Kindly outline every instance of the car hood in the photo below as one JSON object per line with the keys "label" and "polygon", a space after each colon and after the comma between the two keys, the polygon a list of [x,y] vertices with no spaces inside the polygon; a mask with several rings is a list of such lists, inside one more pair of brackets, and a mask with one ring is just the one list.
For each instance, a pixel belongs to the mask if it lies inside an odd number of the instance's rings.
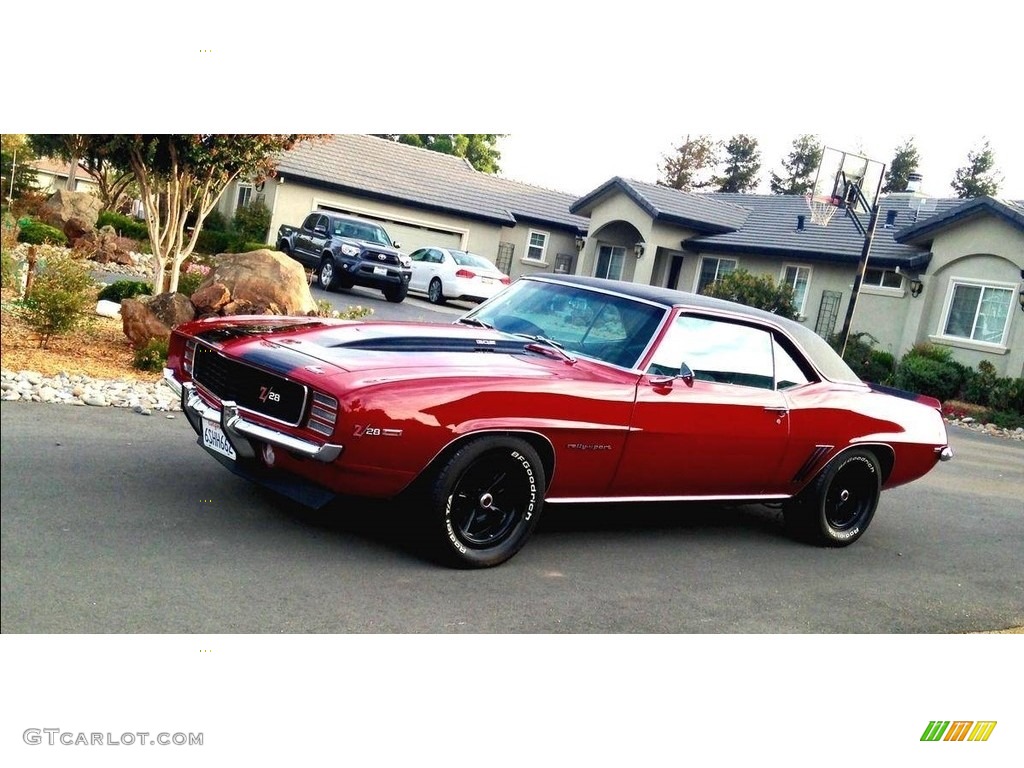
{"label": "car hood", "polygon": [[181,330],[219,349],[227,355],[281,373],[302,369],[321,374],[347,372],[407,369],[411,368],[445,370],[460,374],[473,370],[506,375],[543,375],[553,367],[566,368],[571,360],[555,348],[494,330],[466,326],[403,322],[363,322],[299,320],[268,322],[266,317],[229,323],[219,322],[205,329],[200,322]]}

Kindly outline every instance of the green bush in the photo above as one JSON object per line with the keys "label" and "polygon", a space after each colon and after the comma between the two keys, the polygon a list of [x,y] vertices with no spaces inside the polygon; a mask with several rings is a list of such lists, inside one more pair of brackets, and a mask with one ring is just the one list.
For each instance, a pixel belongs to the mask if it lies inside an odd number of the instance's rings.
{"label": "green bush", "polygon": [[197,252],[210,255],[222,253],[231,252],[231,247],[236,237],[231,233],[212,230],[208,230],[204,228],[199,234],[196,247]]}
{"label": "green bush", "polygon": [[274,251],[277,250],[275,246],[260,242],[250,241],[248,242],[243,242],[238,245],[238,249],[234,252],[242,253],[246,253],[257,250],[266,249]]}
{"label": "green bush", "polygon": [[866,381],[883,384],[891,383],[896,366],[896,361],[892,354],[882,350],[874,349],[878,339],[866,332],[857,332],[849,335],[843,358],[860,379]]}
{"label": "green bush", "polygon": [[128,216],[105,210],[101,212],[98,218],[96,227],[98,229],[108,225],[114,228],[120,236],[140,241],[148,239],[149,235],[147,225],[143,222]]}
{"label": "green bush", "polygon": [[140,295],[152,295],[152,285],[148,282],[129,280],[119,280],[108,285],[99,292],[98,299],[101,300],[113,301],[119,303],[127,298],[134,298]]}
{"label": "green bush", "polygon": [[209,273],[210,267],[194,263],[190,263],[184,267],[180,273],[177,292],[190,297],[199,287]]}
{"label": "green bush", "polygon": [[794,303],[794,295],[791,287],[783,283],[778,283],[769,275],[754,275],[743,269],[736,269],[707,286],[702,292],[705,295],[728,300],[767,311],[791,319],[797,319],[798,311]]}
{"label": "green bush", "polygon": [[213,209],[204,220],[203,227],[204,231],[210,231],[223,232],[228,230],[228,222],[224,215],[218,209]]}
{"label": "green bush", "polygon": [[133,366],[138,370],[152,372],[161,372],[165,366],[168,352],[169,339],[153,338],[146,345],[135,351],[133,359]]}
{"label": "green bush", "polygon": [[32,288],[22,303],[21,314],[26,323],[40,335],[40,347],[45,348],[52,337],[68,333],[82,325],[88,319],[85,313],[94,303],[95,287],[87,269],[83,264],[67,256],[56,256],[48,259],[43,267],[35,277]]}
{"label": "green bush", "polygon": [[1012,378],[1005,377],[997,379],[994,383],[989,396],[989,405],[996,410],[1024,415],[1024,378]]}
{"label": "green bush", "polygon": [[960,391],[963,375],[961,366],[950,360],[944,361],[918,354],[912,349],[901,360],[896,369],[893,382],[896,387],[916,393],[928,395],[943,401],[951,399]]}
{"label": "green bush", "polygon": [[18,274],[20,262],[13,254],[12,250],[5,247],[0,252],[0,262],[2,262],[2,286],[3,290],[15,290],[18,286]]}
{"label": "green bush", "polygon": [[20,231],[17,241],[37,245],[50,244],[63,246],[67,244],[67,237],[59,230],[34,219],[26,217],[18,221]]}
{"label": "green bush", "polygon": [[233,230],[239,235],[243,241],[254,241],[265,242],[271,222],[271,212],[263,203],[255,202],[240,207],[236,210],[233,220]]}

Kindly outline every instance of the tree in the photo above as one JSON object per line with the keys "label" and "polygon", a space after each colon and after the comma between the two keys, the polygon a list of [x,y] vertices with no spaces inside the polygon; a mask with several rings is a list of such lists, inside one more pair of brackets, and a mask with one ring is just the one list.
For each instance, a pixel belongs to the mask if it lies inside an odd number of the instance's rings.
{"label": "tree", "polygon": [[747,192],[753,190],[758,184],[758,175],[761,165],[757,139],[748,135],[737,133],[724,144],[723,173],[714,177],[713,182],[720,192]]}
{"label": "tree", "polygon": [[11,199],[19,198],[26,193],[36,189],[36,173],[29,163],[37,158],[24,134],[3,134],[0,143],[0,196],[5,204]]}
{"label": "tree", "polygon": [[799,310],[795,305],[793,289],[788,284],[776,282],[770,275],[754,275],[744,269],[736,269],[724,275],[706,287],[701,292],[705,295],[728,300],[767,311],[789,319],[797,319]]}
{"label": "tree", "polygon": [[1003,179],[994,168],[994,154],[987,139],[983,139],[982,145],[977,149],[969,152],[967,158],[967,164],[957,169],[951,185],[958,198],[964,199],[982,196],[993,196],[997,194],[999,186]]}
{"label": "tree", "polygon": [[771,193],[779,195],[805,195],[811,193],[815,176],[823,154],[823,147],[815,135],[799,135],[793,142],[792,151],[781,161],[785,175],[781,176],[772,171],[770,185]]}
{"label": "tree", "polygon": [[464,158],[477,170],[485,173],[494,174],[500,171],[499,165],[500,153],[495,146],[497,142],[505,134],[373,134],[378,137],[398,142]]}
{"label": "tree", "polygon": [[[253,134],[131,134],[127,135],[92,135],[90,149],[97,152],[117,167],[129,167],[137,184],[145,210],[154,267],[154,293],[177,290],[181,265],[194,249],[206,217],[213,209],[224,190],[232,181],[241,176],[257,182],[274,175],[277,156],[300,141],[314,139],[313,135]],[[186,227],[186,221],[194,221],[190,229]]]}
{"label": "tree", "polygon": [[[123,205],[131,201],[129,194],[134,178],[129,166],[116,167],[111,159],[104,155],[105,145],[94,140],[93,135],[34,134],[29,136],[30,144],[39,155],[61,160],[69,164],[71,171],[83,169],[97,185],[99,197],[105,209],[116,212],[123,212]],[[73,177],[69,174],[69,188],[73,188]]]}
{"label": "tree", "polygon": [[701,135],[691,139],[688,134],[681,144],[674,149],[675,154],[671,156],[663,155],[663,164],[659,167],[662,177],[658,184],[685,191],[692,191],[706,187],[711,183],[708,175],[717,163],[717,156],[720,144],[707,135]]}
{"label": "tree", "polygon": [[920,161],[919,154],[913,143],[912,137],[905,140],[897,149],[885,173],[885,181],[881,191],[885,193],[897,193],[906,191],[910,174],[916,172]]}

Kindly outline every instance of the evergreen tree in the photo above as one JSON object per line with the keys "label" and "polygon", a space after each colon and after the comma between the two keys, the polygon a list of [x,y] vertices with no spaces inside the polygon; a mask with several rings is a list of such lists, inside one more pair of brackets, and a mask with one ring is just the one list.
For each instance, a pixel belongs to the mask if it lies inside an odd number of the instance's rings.
{"label": "evergreen tree", "polygon": [[724,146],[725,157],[722,162],[723,174],[715,176],[713,181],[719,192],[748,192],[756,188],[759,180],[757,175],[761,166],[757,139],[745,134],[736,134]]}
{"label": "evergreen tree", "polygon": [[770,184],[771,193],[779,195],[806,195],[812,191],[815,175],[822,158],[823,148],[817,136],[805,134],[797,137],[793,142],[793,148],[786,158],[781,161],[785,174],[781,176],[773,171],[771,175]]}
{"label": "evergreen tree", "polygon": [[951,185],[957,196],[962,199],[984,196],[993,196],[997,194],[999,185],[1003,180],[994,167],[994,154],[987,139],[984,139],[981,147],[968,153],[966,165],[957,169]]}
{"label": "evergreen tree", "polygon": [[711,182],[708,176],[716,164],[719,143],[707,135],[701,135],[691,139],[688,134],[681,144],[674,149],[675,155],[664,155],[660,169],[662,177],[657,184],[685,191],[692,191],[709,186]]}
{"label": "evergreen tree", "polygon": [[505,134],[372,134],[377,137],[464,158],[478,171],[494,174],[499,172],[500,153],[496,148],[496,143]]}
{"label": "evergreen tree", "polygon": [[909,174],[916,172],[920,161],[918,150],[914,145],[912,137],[905,140],[897,149],[885,173],[885,181],[881,191],[886,193],[906,192]]}

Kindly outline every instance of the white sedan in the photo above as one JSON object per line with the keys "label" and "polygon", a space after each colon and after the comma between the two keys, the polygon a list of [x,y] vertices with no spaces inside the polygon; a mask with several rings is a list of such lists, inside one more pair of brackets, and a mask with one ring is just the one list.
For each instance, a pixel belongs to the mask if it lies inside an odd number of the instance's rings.
{"label": "white sedan", "polygon": [[469,252],[437,247],[421,248],[411,254],[412,272],[409,290],[426,294],[430,303],[441,304],[450,299],[479,302],[487,300],[511,283],[510,278],[495,267],[493,263],[481,256]]}

